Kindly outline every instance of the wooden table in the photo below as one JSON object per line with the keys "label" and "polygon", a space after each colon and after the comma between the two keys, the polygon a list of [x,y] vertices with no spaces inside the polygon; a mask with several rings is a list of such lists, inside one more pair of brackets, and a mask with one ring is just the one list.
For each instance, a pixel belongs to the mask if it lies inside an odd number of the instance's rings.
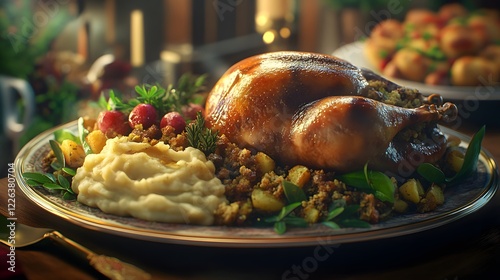
{"label": "wooden table", "polygon": [[[25,197],[21,191],[16,191],[16,216],[18,222],[40,227],[49,227],[57,229],[65,235],[97,252],[113,256],[136,265],[152,273],[154,279],[349,279],[461,279],[465,278],[486,279],[493,273],[500,273],[500,217],[497,213],[500,208],[500,196],[497,194],[490,203],[478,211],[460,220],[433,230],[390,239],[350,244],[343,244],[333,247],[324,258],[313,258],[317,252],[314,247],[272,249],[232,249],[186,246],[139,241],[93,231],[68,222],[36,206]],[[16,249],[16,267],[22,269],[22,274],[29,279],[66,279],[70,274],[72,279],[94,279],[95,275],[83,264],[74,262],[62,252],[48,246],[38,248]],[[487,128],[483,146],[491,153],[495,159],[500,160],[500,126]],[[6,216],[7,186],[7,178],[0,179],[0,213]],[[475,124],[463,124],[458,130],[470,136],[480,127]],[[2,266],[7,247],[2,246]],[[2,275],[11,275],[2,271]]]}

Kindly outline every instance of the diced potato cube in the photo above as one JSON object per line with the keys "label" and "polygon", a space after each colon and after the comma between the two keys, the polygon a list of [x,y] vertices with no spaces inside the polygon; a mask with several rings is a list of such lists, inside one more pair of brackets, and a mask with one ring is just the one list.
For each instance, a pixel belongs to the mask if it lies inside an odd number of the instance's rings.
{"label": "diced potato cube", "polygon": [[288,179],[290,182],[298,186],[298,187],[302,187],[309,181],[311,177],[311,173],[307,167],[300,165],[296,165],[298,166],[295,166],[289,170]]}
{"label": "diced potato cube", "polygon": [[66,165],[72,168],[77,168],[83,165],[84,160],[86,156],[82,146],[72,140],[66,139],[61,143],[61,149],[63,153],[65,159]]}
{"label": "diced potato cube", "polygon": [[403,200],[399,199],[396,199],[394,202],[393,206],[393,210],[399,213],[405,213],[408,209],[409,206],[407,202]]}
{"label": "diced potato cube", "polygon": [[105,145],[107,140],[106,136],[105,135],[102,131],[98,130],[94,130],[87,135],[86,140],[90,147],[94,154],[95,153],[100,153]]}
{"label": "diced potato cube", "polygon": [[264,190],[256,188],[252,191],[251,198],[253,206],[256,209],[268,212],[276,212],[281,210],[284,206],[284,202],[274,196],[270,193],[264,191]]}
{"label": "diced potato cube", "polygon": [[258,170],[262,173],[267,173],[273,171],[275,168],[275,161],[270,157],[266,154],[261,152],[258,152],[255,157],[256,162]]}
{"label": "diced potato cube", "polygon": [[421,184],[418,180],[414,179],[409,179],[409,180],[399,187],[399,192],[403,199],[405,199],[405,200],[416,204],[420,201],[424,194],[424,192],[423,188]]}
{"label": "diced potato cube", "polygon": [[446,160],[448,164],[454,172],[459,172],[463,164],[465,155],[462,151],[458,149],[450,148],[450,150],[447,154],[446,156]]}
{"label": "diced potato cube", "polygon": [[93,119],[86,117],[84,117],[83,120],[83,127],[88,130],[91,131],[93,131],[97,121],[95,120],[97,119]]}
{"label": "diced potato cube", "polygon": [[444,195],[441,187],[437,186],[439,185],[432,184],[427,191],[426,195],[426,199],[430,200],[435,201],[437,205],[442,205],[444,202]]}
{"label": "diced potato cube", "polygon": [[318,209],[311,207],[309,208],[304,209],[304,219],[309,223],[314,223],[318,222],[320,214],[320,212]]}
{"label": "diced potato cube", "polygon": [[442,190],[439,186],[433,184],[427,191],[425,197],[421,200],[417,206],[417,210],[422,213],[431,211],[435,210],[438,206],[443,204],[444,202],[444,196]]}

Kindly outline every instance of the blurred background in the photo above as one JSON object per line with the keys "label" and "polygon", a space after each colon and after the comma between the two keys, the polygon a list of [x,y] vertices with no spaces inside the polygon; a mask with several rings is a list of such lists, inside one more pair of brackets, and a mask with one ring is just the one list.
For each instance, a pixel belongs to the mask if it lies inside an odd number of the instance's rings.
{"label": "blurred background", "polygon": [[[6,164],[13,161],[16,154],[25,143],[41,132],[59,124],[74,120],[84,112],[92,112],[89,101],[96,100],[104,90],[113,89],[126,93],[132,91],[135,85],[147,83],[166,86],[176,82],[180,75],[187,72],[197,75],[208,74],[207,89],[234,63],[246,57],[260,53],[279,50],[291,50],[310,51],[330,54],[341,46],[366,38],[376,24],[388,18],[403,19],[408,10],[418,8],[437,10],[442,5],[454,1],[436,0],[306,0],[158,0],[136,1],[100,0],[79,1],[75,0],[0,0],[0,107],[2,111],[0,115],[0,177],[5,177],[7,169]],[[460,1],[469,9],[480,7],[498,8],[498,4],[493,1]]]}

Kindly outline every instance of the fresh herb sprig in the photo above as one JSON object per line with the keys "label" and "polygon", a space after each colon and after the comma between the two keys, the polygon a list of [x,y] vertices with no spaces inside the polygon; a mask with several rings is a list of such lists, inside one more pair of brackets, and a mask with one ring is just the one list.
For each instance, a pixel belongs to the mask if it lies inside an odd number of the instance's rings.
{"label": "fresh herb sprig", "polygon": [[28,185],[33,187],[37,186],[41,186],[49,190],[62,191],[63,199],[70,200],[75,199],[76,195],[72,189],[69,180],[66,178],[69,177],[75,176],[76,172],[73,168],[66,167],[64,155],[60,147],[58,142],[55,140],[49,140],[49,143],[54,154],[56,159],[50,166],[56,171],[53,173],[25,172],[22,175],[26,181]]}
{"label": "fresh herb sprig", "polygon": [[365,228],[369,228],[371,225],[367,222],[360,219],[358,215],[359,205],[346,205],[346,201],[344,199],[335,200],[330,206],[328,214],[322,222],[322,224],[329,227],[334,229],[338,229],[348,227]]}
{"label": "fresh herb sprig", "polygon": [[67,178],[61,174],[55,175],[51,173],[26,172],[25,172],[22,175],[28,185],[32,187],[41,186],[49,190],[61,191],[63,199],[68,200],[74,200],[76,197],[76,195],[71,188],[71,184]]}
{"label": "fresh herb sprig", "polygon": [[309,224],[303,218],[293,215],[291,215],[294,211],[296,209],[302,205],[302,201],[308,200],[303,190],[294,184],[288,181],[283,181],[282,185],[284,192],[288,205],[283,207],[279,214],[264,219],[264,222],[273,224],[275,232],[279,234],[283,234],[287,231],[287,226],[305,227]]}
{"label": "fresh herb sprig", "polygon": [[[277,215],[265,218],[263,222],[273,224],[275,232],[279,234],[284,234],[289,226],[292,227],[306,227],[308,224],[306,220],[301,217],[295,215],[294,211],[302,205],[302,202],[307,200],[307,197],[302,189],[288,181],[283,181],[282,185],[286,199],[288,204],[283,207]],[[358,213],[359,205],[346,205],[345,200],[341,199],[335,201],[330,205],[328,214],[321,223],[331,228],[336,229],[347,227],[366,228],[370,227],[370,224],[360,219]]]}
{"label": "fresh herb sprig", "polygon": [[186,126],[187,137],[189,145],[202,151],[207,155],[214,152],[216,148],[216,143],[218,136],[218,131],[213,131],[205,126],[205,122],[204,118],[199,111],[195,120]]}
{"label": "fresh herb sprig", "polygon": [[137,94],[137,97],[132,98],[127,101],[125,101],[121,94],[112,90],[109,91],[109,96],[108,100],[103,96],[99,99],[98,103],[104,110],[118,110],[128,114],[136,105],[143,103],[152,105],[157,110],[159,115],[162,115],[168,112],[173,111],[182,112],[182,107],[191,103],[200,103],[202,100],[196,100],[196,94],[204,87],[207,75],[202,75],[197,77],[190,74],[184,74],[179,79],[176,85],[169,85],[166,89],[160,85],[150,85],[146,84],[134,87]]}
{"label": "fresh herb sprig", "polygon": [[76,195],[71,187],[70,181],[72,177],[76,175],[76,170],[66,166],[66,161],[59,143],[61,143],[65,140],[71,140],[83,146],[85,152],[88,154],[93,153],[85,139],[89,132],[84,127],[83,118],[78,118],[78,136],[73,134],[70,130],[64,129],[56,130],[54,133],[54,139],[48,141],[56,159],[51,163],[51,167],[54,171],[53,173],[33,172],[24,172],[22,175],[25,179],[28,185],[32,187],[41,186],[49,190],[56,191],[61,191],[63,199],[72,200],[76,198]]}
{"label": "fresh herb sprig", "polygon": [[441,184],[445,183],[451,185],[455,184],[463,180],[470,175],[477,169],[477,165],[479,157],[481,150],[481,144],[484,137],[485,131],[485,125],[479,131],[475,133],[470,142],[467,148],[462,166],[458,173],[451,177],[446,177],[445,173],[435,165],[428,163],[424,163],[418,166],[417,173],[419,174],[428,181],[432,183]]}
{"label": "fresh herb sprig", "polygon": [[364,170],[347,173],[337,176],[337,180],[338,179],[348,185],[362,190],[374,194],[376,198],[380,199],[382,201],[392,203],[394,202],[395,193],[396,189],[395,185],[389,177],[383,173],[378,171],[368,170],[367,164],[364,165]]}

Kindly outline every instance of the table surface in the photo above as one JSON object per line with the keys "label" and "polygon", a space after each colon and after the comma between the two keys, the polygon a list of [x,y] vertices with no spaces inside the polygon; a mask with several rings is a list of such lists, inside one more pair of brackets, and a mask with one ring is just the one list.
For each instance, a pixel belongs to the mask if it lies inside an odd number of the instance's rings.
{"label": "table surface", "polygon": [[[16,194],[16,214],[17,222],[34,226],[55,228],[65,235],[96,252],[116,257],[122,260],[136,265],[151,273],[154,279],[333,279],[438,279],[489,278],[500,266],[500,216],[496,214],[500,208],[500,197],[498,193],[487,205],[471,215],[445,226],[419,233],[383,240],[337,245],[331,248],[327,257],[314,259],[317,248],[311,247],[271,249],[259,248],[236,249],[201,247],[157,243],[130,239],[89,230],[62,219],[40,208],[27,199],[20,190]],[[68,274],[73,279],[95,279],[95,275],[84,264],[73,261],[65,253],[49,245],[16,250],[16,268],[21,271],[21,280],[23,275],[28,279],[66,279]],[[482,147],[492,154],[496,161],[500,160],[500,125],[487,128]],[[7,177],[0,180],[0,211],[2,215],[7,216]],[[480,126],[473,124],[462,124],[457,130],[471,136]],[[4,256],[2,252],[2,270],[0,276],[8,276],[13,274],[6,272]],[[6,252],[7,247],[2,245],[1,249]]]}

